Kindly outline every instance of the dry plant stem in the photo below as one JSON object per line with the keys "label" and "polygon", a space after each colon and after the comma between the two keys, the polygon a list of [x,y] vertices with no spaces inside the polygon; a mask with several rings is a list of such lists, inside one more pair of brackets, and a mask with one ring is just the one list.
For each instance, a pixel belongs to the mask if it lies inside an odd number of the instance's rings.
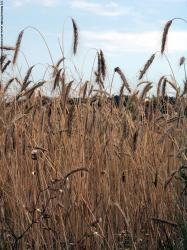
{"label": "dry plant stem", "polygon": [[52,65],[54,65],[54,63],[52,55],[48,45],[44,36],[38,29],[32,26],[28,26],[25,28],[24,29],[25,32],[27,29],[31,29],[35,31],[39,34],[43,41],[48,51],[48,53],[50,57]]}
{"label": "dry plant stem", "polygon": [[186,67],[186,63],[183,64],[184,70],[185,80],[187,80],[187,74]]}
{"label": "dry plant stem", "polygon": [[15,47],[9,46],[5,46],[1,47],[0,45],[0,49],[14,51],[15,49]]}
{"label": "dry plant stem", "polygon": [[114,80],[115,72],[113,72],[113,73],[110,85],[110,91],[109,92],[111,97],[112,93],[113,82]]}
{"label": "dry plant stem", "polygon": [[[129,221],[129,220],[122,209],[118,203],[114,203],[114,205],[118,208],[124,219],[128,227],[129,230],[130,228]],[[133,240],[133,245],[134,249],[137,249],[134,243],[134,242]],[[130,229],[132,239],[133,239],[133,236],[131,231]]]}
{"label": "dry plant stem", "polygon": [[[83,80],[84,76],[84,68],[86,61],[87,63],[87,58],[90,52],[92,51],[96,52],[95,51],[97,52],[97,49],[95,48],[91,48],[89,49],[88,49],[83,57],[83,61],[81,66],[82,78]],[[92,73],[94,66],[93,68],[93,64],[91,65],[92,67],[91,73]],[[97,54],[95,56],[94,65],[95,63],[95,62]]]}
{"label": "dry plant stem", "polygon": [[[98,53],[97,55],[98,52],[96,52],[93,62],[90,75],[90,81],[89,79],[90,85],[91,87],[92,82],[92,78],[94,70],[94,68],[97,57]],[[96,51],[97,51],[97,50],[96,49]]]}
{"label": "dry plant stem", "polygon": [[175,83],[177,87],[177,80],[176,80],[174,72],[169,59],[168,58],[168,57],[165,53],[163,54],[166,60],[167,61],[172,74],[172,76],[175,82]]}

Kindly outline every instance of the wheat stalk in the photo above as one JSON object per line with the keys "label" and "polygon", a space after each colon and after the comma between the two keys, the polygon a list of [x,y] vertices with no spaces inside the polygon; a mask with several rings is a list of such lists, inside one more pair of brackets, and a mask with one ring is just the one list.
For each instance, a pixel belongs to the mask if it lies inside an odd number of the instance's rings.
{"label": "wheat stalk", "polygon": [[170,81],[166,78],[166,80],[175,91],[176,91],[178,97],[179,91],[176,85],[174,85],[176,84]]}
{"label": "wheat stalk", "polygon": [[5,61],[7,56],[6,55],[2,55],[0,58],[0,64],[3,65],[4,61]]}
{"label": "wheat stalk", "polygon": [[2,73],[6,71],[7,67],[10,65],[11,61],[12,60],[8,60],[5,65],[4,65],[2,69]]}
{"label": "wheat stalk", "polygon": [[4,93],[5,93],[10,85],[15,79],[16,78],[13,78],[9,79],[9,80],[5,86],[4,89]]}
{"label": "wheat stalk", "polygon": [[184,83],[184,87],[183,91],[181,95],[182,96],[186,94],[187,94],[187,80],[185,80]]}
{"label": "wheat stalk", "polygon": [[[124,88],[125,86],[126,88],[129,92],[130,94],[131,92],[131,90],[129,85],[125,76],[119,67],[116,67],[114,70],[115,73],[118,73],[121,78],[121,79],[123,83],[122,88],[124,84]],[[123,90],[123,88],[120,89]]]}
{"label": "wheat stalk", "polygon": [[161,85],[163,81],[165,78],[165,76],[162,76],[159,80],[159,81],[157,85],[157,96],[159,99],[160,95],[160,91]]}
{"label": "wheat stalk", "polygon": [[179,66],[182,66],[185,62],[185,57],[183,55],[180,59],[179,64]]}
{"label": "wheat stalk", "polygon": [[57,61],[56,65],[53,66],[54,69],[53,73],[53,77],[55,77],[56,73],[57,75],[58,69],[58,68],[63,61],[64,63],[65,57],[63,57],[61,58]]}
{"label": "wheat stalk", "polygon": [[72,85],[74,81],[70,81],[72,82],[69,82],[66,88],[64,95],[64,103],[63,107],[65,108],[66,103],[71,89]]}
{"label": "wheat stalk", "polygon": [[10,46],[0,46],[0,50],[15,50],[17,48]]}
{"label": "wheat stalk", "polygon": [[104,89],[104,85],[102,80],[103,72],[103,63],[102,59],[103,60],[101,55],[100,52],[97,52],[98,63],[97,66],[97,72],[95,72],[96,80],[96,81],[98,84],[100,88],[101,91],[103,87]]}
{"label": "wheat stalk", "polygon": [[162,84],[162,97],[163,99],[166,94],[166,87],[167,79],[165,77]]}
{"label": "wheat stalk", "polygon": [[163,35],[162,35],[161,50],[162,55],[164,53],[167,40],[167,37],[169,29],[170,28],[173,21],[174,20],[169,20],[166,24],[164,28]]}
{"label": "wheat stalk", "polygon": [[78,27],[74,19],[72,17],[73,32],[73,51],[74,55],[77,53],[78,41],[79,38]]}
{"label": "wheat stalk", "polygon": [[90,82],[86,81],[84,85],[83,92],[83,99],[85,99],[87,91],[88,83]]}
{"label": "wheat stalk", "polygon": [[22,39],[24,31],[23,29],[19,34],[17,39],[16,44],[15,50],[13,58],[13,66],[16,62],[19,51]]}
{"label": "wheat stalk", "polygon": [[100,50],[100,56],[101,70],[102,75],[103,79],[104,80],[105,80],[106,74],[106,64],[104,55],[102,50]]}
{"label": "wheat stalk", "polygon": [[30,67],[27,72],[23,81],[22,88],[21,86],[21,91],[25,90],[29,84],[28,80],[31,74],[32,70],[34,67],[34,65]]}
{"label": "wheat stalk", "polygon": [[55,78],[53,86],[53,92],[56,88],[58,84],[59,86],[60,76],[62,69],[58,70],[58,71]]}
{"label": "wheat stalk", "polygon": [[141,80],[142,79],[144,75],[147,71],[151,65],[155,57],[155,54],[151,55],[151,56],[145,64],[143,68],[144,69],[140,71],[139,80]]}
{"label": "wheat stalk", "polygon": [[150,82],[148,83],[147,83],[143,89],[142,93],[141,94],[140,99],[143,100],[146,96],[146,95],[152,87],[152,83]]}

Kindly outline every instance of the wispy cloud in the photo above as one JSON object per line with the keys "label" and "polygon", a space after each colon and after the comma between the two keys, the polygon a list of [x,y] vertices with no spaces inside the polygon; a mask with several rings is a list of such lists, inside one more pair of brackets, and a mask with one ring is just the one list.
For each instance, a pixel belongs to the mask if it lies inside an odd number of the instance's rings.
{"label": "wispy cloud", "polygon": [[[107,52],[117,54],[115,53],[130,52],[140,53],[143,52],[149,52],[151,53],[160,50],[161,35],[160,31],[155,31],[140,33],[127,33],[112,31],[101,32],[91,31],[82,31],[83,42],[84,40],[87,47],[91,47],[102,48]],[[182,31],[174,31],[169,34],[167,47],[169,52],[183,51],[187,50],[186,43],[187,45],[187,31],[180,30]]]}
{"label": "wispy cloud", "polygon": [[69,3],[72,8],[76,8],[80,10],[96,14],[96,15],[105,16],[118,16],[132,14],[132,9],[127,7],[127,8],[120,6],[117,2],[111,1],[107,3],[105,3],[97,2],[97,3],[84,0],[73,0]]}
{"label": "wispy cloud", "polygon": [[13,5],[13,6],[18,7],[20,7],[26,5],[40,5],[48,7],[55,6],[61,3],[60,2],[59,0],[11,0],[11,1]]}

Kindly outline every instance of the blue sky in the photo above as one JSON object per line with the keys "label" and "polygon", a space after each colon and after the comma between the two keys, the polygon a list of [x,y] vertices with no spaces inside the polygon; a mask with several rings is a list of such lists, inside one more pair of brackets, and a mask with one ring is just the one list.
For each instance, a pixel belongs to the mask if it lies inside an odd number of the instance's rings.
{"label": "blue sky", "polygon": [[[72,67],[72,60],[77,66],[78,71],[88,77],[93,63],[95,52],[94,48],[103,50],[107,61],[109,76],[115,66],[121,67],[130,83],[133,87],[138,83],[137,78],[138,73],[150,55],[156,51],[160,50],[160,44],[163,27],[166,21],[175,17],[187,18],[187,0],[112,0],[114,1],[98,0],[4,0],[4,43],[10,45],[14,45],[18,34],[22,29],[29,25],[33,26],[41,31],[45,36],[55,62],[62,56],[58,44],[58,37],[61,36],[63,27],[65,21],[64,39],[66,56],[69,60],[70,67]],[[175,21],[169,33],[167,48],[168,56],[175,71],[176,76],[180,85],[182,82],[183,72],[178,66],[179,57],[187,55],[187,25],[180,21]],[[31,29],[25,32],[21,49],[26,54],[29,64],[44,63],[42,64],[51,63],[48,53],[40,37]],[[166,61],[158,55],[154,64],[146,75],[147,79],[157,82],[161,75],[171,73]],[[72,45],[72,28],[69,16],[74,17],[79,27],[80,35],[79,51],[75,58],[72,55],[71,49]],[[20,55],[19,61],[23,71],[25,70],[23,60]],[[44,66],[38,64],[38,72],[44,72]],[[114,90],[118,91],[119,87],[119,83],[115,82]]]}

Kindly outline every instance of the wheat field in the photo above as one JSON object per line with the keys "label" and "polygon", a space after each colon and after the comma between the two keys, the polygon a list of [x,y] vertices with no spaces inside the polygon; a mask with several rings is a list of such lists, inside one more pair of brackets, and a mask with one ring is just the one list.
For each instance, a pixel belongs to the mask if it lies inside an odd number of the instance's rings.
{"label": "wheat field", "polygon": [[[94,80],[81,82],[79,94],[76,99],[72,95],[74,80],[68,81],[66,74],[66,62],[64,56],[56,63],[51,66],[51,89],[59,93],[53,97],[42,95],[42,88],[46,83],[46,79],[36,82],[32,82],[32,71],[34,66],[30,66],[24,76],[19,77],[15,74],[22,40],[25,30],[19,33],[15,47],[5,45],[1,57],[0,123],[0,249],[125,249],[187,249],[187,213],[186,209],[187,181],[187,119],[185,111],[187,104],[187,81],[184,56],[179,62],[180,66],[184,68],[184,86],[179,86],[175,78],[170,79],[163,75],[157,85],[157,92],[154,98],[145,99],[154,85],[143,78],[155,59],[156,53],[151,56],[140,72],[139,78],[140,84],[144,88],[140,91],[133,91],[121,69],[116,67],[113,73],[113,77],[119,77],[121,83],[118,106],[111,94],[106,91],[105,86],[107,69],[103,50],[98,50],[96,54],[97,64],[94,70]],[[76,22],[72,18],[73,38],[73,54],[77,53],[79,42],[79,32]],[[167,22],[163,32],[161,48],[161,54],[164,55],[169,29],[175,19]],[[166,100],[168,85],[175,91],[174,105]],[[17,85],[17,92],[11,92],[11,98],[9,91],[12,85]],[[125,97],[124,92],[128,93],[128,101],[124,103]],[[165,112],[160,111],[164,104]]]}

